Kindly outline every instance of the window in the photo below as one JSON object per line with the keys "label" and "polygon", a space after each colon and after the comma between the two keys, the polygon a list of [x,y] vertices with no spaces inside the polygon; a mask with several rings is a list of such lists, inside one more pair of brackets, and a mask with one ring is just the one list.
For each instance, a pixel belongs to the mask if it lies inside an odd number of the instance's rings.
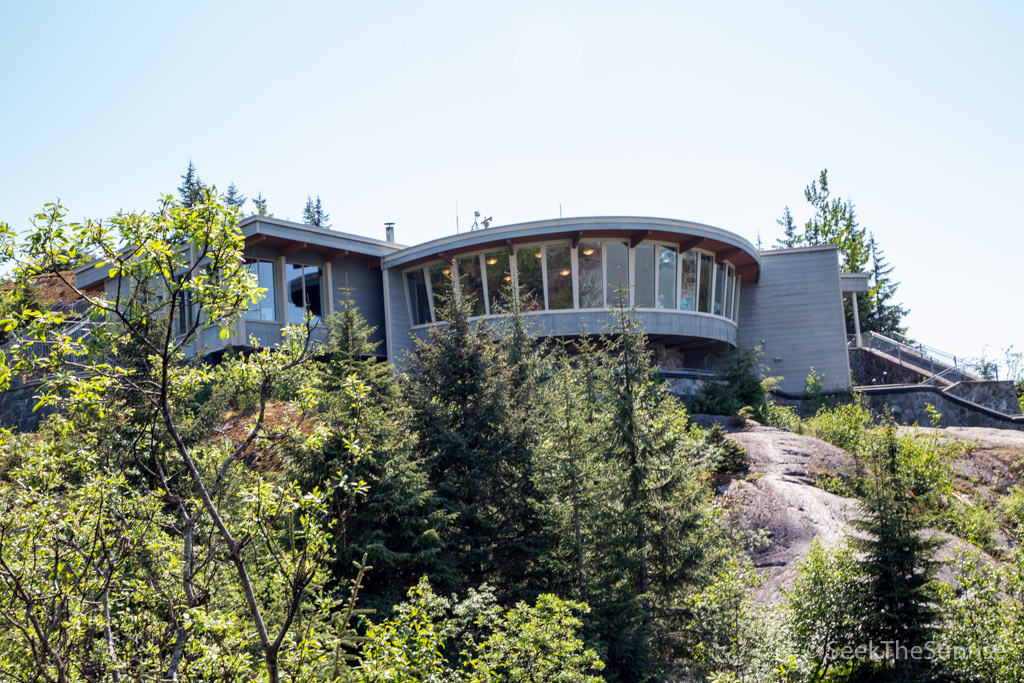
{"label": "window", "polygon": [[494,315],[505,309],[510,308],[509,303],[512,280],[509,255],[507,250],[488,253],[484,255],[486,275],[488,306],[488,313]]}
{"label": "window", "polygon": [[676,309],[676,268],[677,254],[675,248],[663,246],[659,246],[658,271],[658,285],[657,308],[662,309]]}
{"label": "window", "polygon": [[656,245],[652,243],[642,243],[634,249],[635,280],[634,305],[638,308],[653,308],[655,304],[655,291],[657,270],[656,255]]}
{"label": "window", "polygon": [[581,242],[578,246],[579,292],[579,302],[580,308],[604,308],[602,258],[602,247],[600,242]]}
{"label": "window", "polygon": [[307,266],[296,264],[286,264],[286,283],[288,318],[288,324],[303,324],[307,312],[312,313],[314,323],[319,321],[322,311],[320,283],[321,279],[321,269],[314,266]]}
{"label": "window", "polygon": [[607,306],[612,308],[629,307],[629,278],[628,245],[621,242],[605,242],[606,262]]}
{"label": "window", "polygon": [[715,270],[715,286],[714,305],[713,312],[717,315],[724,315],[724,295],[726,272],[724,263],[717,263]]}
{"label": "window", "polygon": [[459,291],[461,299],[469,303],[471,316],[483,316],[485,311],[485,305],[483,291],[483,282],[480,267],[480,260],[478,254],[468,257],[458,258],[456,262],[459,279]]}
{"label": "window", "polygon": [[251,304],[244,317],[249,320],[275,321],[279,320],[276,302],[275,269],[275,262],[267,260],[253,260],[246,264],[249,271],[256,279],[259,287],[266,290],[262,299]]}
{"label": "window", "polygon": [[699,278],[697,291],[698,293],[698,311],[709,313],[712,307],[713,267],[713,259],[710,255],[704,254],[699,254]]}
{"label": "window", "polygon": [[681,255],[681,278],[680,309],[685,310],[696,310],[697,278],[697,266],[698,254],[692,251],[688,251]]}
{"label": "window", "polygon": [[180,289],[184,281],[184,277],[176,278],[177,289],[175,305],[175,320],[174,331],[177,336],[183,336],[188,330],[192,323],[193,312],[192,307],[192,299],[191,292]]}
{"label": "window", "polygon": [[451,303],[452,291],[452,285],[451,266],[446,263],[439,263],[429,267],[430,286],[433,294],[433,307],[435,319],[439,321],[445,318],[441,313]]}
{"label": "window", "polygon": [[734,294],[733,289],[735,285],[733,274],[734,271],[731,265],[727,265],[726,268],[724,310],[723,314],[729,318],[733,318],[733,312],[732,314]]}
{"label": "window", "polygon": [[409,300],[411,305],[412,325],[420,325],[432,322],[424,269],[419,268],[406,274]]}
{"label": "window", "polygon": [[516,249],[516,262],[518,281],[522,296],[521,307],[524,312],[544,310],[544,289],[542,264],[543,258],[542,246],[538,246],[522,247]]}
{"label": "window", "polygon": [[573,294],[570,244],[547,244],[546,248],[547,276],[547,310],[573,309]]}

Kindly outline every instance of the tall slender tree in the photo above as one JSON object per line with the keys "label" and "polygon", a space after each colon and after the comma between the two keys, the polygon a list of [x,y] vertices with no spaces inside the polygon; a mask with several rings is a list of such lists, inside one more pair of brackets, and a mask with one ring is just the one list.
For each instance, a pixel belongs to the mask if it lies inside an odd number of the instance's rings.
{"label": "tall slender tree", "polygon": [[242,195],[236,186],[233,181],[230,184],[224,197],[224,201],[228,206],[236,208],[241,212],[244,205],[247,199],[244,195]]}
{"label": "tall slender tree", "polygon": [[260,216],[273,217],[273,214],[268,211],[267,206],[267,199],[262,196],[261,192],[252,200],[255,207],[254,215]]}
{"label": "tall slender tree", "polygon": [[330,228],[329,215],[323,209],[319,195],[314,202],[311,197],[307,196],[307,202],[303,210],[303,223],[322,228]]}
{"label": "tall slender tree", "polygon": [[183,182],[178,189],[182,206],[186,208],[192,208],[202,202],[206,188],[200,178],[192,161],[190,160],[185,174],[181,176]]}

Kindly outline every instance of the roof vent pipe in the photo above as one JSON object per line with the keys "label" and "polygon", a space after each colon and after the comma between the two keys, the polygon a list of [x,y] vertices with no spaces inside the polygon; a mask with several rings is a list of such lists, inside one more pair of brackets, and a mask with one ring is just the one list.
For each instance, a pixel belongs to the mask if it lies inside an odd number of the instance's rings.
{"label": "roof vent pipe", "polygon": [[395,243],[394,222],[385,222],[386,234],[386,241],[391,243]]}

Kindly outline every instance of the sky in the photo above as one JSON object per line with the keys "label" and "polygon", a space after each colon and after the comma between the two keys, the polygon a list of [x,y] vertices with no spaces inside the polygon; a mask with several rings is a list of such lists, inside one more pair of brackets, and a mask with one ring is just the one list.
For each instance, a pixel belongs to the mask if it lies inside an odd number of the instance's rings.
{"label": "sky", "polygon": [[827,167],[833,194],[854,202],[860,222],[873,233],[894,270],[911,337],[959,356],[1003,357],[1003,349],[1024,350],[1024,322],[1020,301],[1024,231],[1018,203],[1024,192],[1024,2],[529,2],[65,2],[0,0],[0,219],[23,231],[45,203],[59,198],[76,220],[153,209],[161,195],[174,192],[191,159],[203,180],[223,191],[231,181],[250,198],[261,192],[275,216],[299,221],[307,196],[320,197],[334,229],[383,239],[385,221],[395,221],[398,242],[415,243],[469,228],[476,210],[500,225],[560,216],[627,215],[666,217],[708,223],[770,246],[782,233],[776,221],[788,204],[799,224],[811,216],[802,190]]}

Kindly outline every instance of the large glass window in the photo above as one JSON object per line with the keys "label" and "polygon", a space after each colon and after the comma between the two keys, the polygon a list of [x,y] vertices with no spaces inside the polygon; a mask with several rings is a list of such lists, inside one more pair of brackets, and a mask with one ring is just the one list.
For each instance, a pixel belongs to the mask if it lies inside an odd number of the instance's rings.
{"label": "large glass window", "polygon": [[607,306],[612,308],[629,307],[629,282],[628,245],[621,242],[608,242],[605,244],[606,250],[606,260]]}
{"label": "large glass window", "polygon": [[735,277],[735,283],[733,301],[733,311],[732,318],[734,321],[738,321],[740,298],[741,281],[739,277]]}
{"label": "large glass window", "polygon": [[471,256],[457,259],[457,264],[459,279],[459,291],[462,299],[470,303],[470,316],[479,316],[484,315],[485,307],[479,255]]}
{"label": "large glass window", "polygon": [[715,270],[716,275],[715,284],[715,291],[713,312],[718,315],[724,315],[724,294],[726,274],[725,265],[722,263],[717,263]]}
{"label": "large glass window", "polygon": [[713,267],[713,258],[705,254],[700,254],[699,259],[698,306],[699,312],[711,312],[712,307]]}
{"label": "large glass window", "polygon": [[658,284],[657,309],[674,309],[676,300],[676,264],[677,254],[675,248],[659,246],[658,269]]}
{"label": "large glass window", "polygon": [[600,242],[581,242],[578,246],[579,292],[579,304],[581,308],[600,308],[604,307],[602,260],[602,250]]}
{"label": "large glass window", "polygon": [[409,300],[411,305],[412,325],[421,325],[431,322],[431,317],[428,293],[423,268],[406,273]]}
{"label": "large glass window", "polygon": [[734,282],[732,265],[727,265],[726,270],[724,302],[724,315],[729,318],[732,318],[733,294]]}
{"label": "large glass window", "polygon": [[692,251],[688,251],[681,255],[681,278],[680,309],[685,310],[696,310],[697,281],[698,271],[697,265],[698,259],[698,254]]}
{"label": "large glass window", "polygon": [[544,309],[544,294],[542,265],[543,253],[540,245],[535,246],[523,247],[516,248],[516,262],[518,281],[522,298],[521,305],[523,311],[535,311]]}
{"label": "large glass window", "polygon": [[655,304],[655,291],[657,270],[656,257],[656,245],[651,243],[642,243],[635,248],[634,255],[636,272],[635,277],[634,304],[636,308],[653,308]]}
{"label": "large glass window", "polygon": [[509,256],[506,250],[485,254],[485,263],[489,314],[494,315],[500,311],[510,309],[509,300],[512,280]]}
{"label": "large glass window", "polygon": [[246,266],[251,274],[256,278],[259,287],[266,290],[262,299],[251,304],[245,315],[245,319],[254,320],[277,321],[278,317],[276,303],[276,292],[274,272],[275,268],[275,262],[266,260],[255,260],[247,263]]}
{"label": "large glass window", "polygon": [[569,309],[573,308],[573,295],[570,244],[547,244],[546,248],[547,262],[548,310]]}
{"label": "large glass window", "polygon": [[319,267],[294,264],[286,264],[286,284],[288,315],[288,323],[293,324],[300,324],[304,322],[307,311],[313,315],[313,323],[318,322],[322,314],[321,291],[321,271]]}
{"label": "large glass window", "polygon": [[444,317],[441,312],[451,303],[452,291],[452,277],[450,264],[446,263],[440,263],[429,266],[429,272],[430,284],[433,296],[433,307],[436,320],[441,321]]}

